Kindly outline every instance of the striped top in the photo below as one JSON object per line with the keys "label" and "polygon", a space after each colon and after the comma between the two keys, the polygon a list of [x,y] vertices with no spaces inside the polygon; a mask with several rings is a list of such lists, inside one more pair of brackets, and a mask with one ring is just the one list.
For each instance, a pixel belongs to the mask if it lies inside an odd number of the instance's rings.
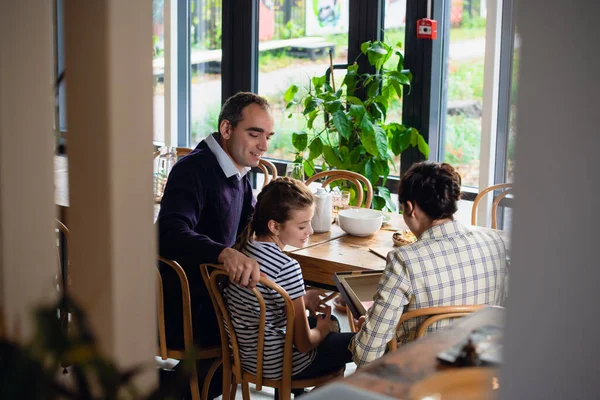
{"label": "striped top", "polygon": [[[260,312],[258,303],[253,293],[249,290],[236,285],[229,285],[224,292],[233,325],[237,335],[242,367],[246,371],[255,374],[256,369],[258,334]],[[289,295],[292,301],[306,294],[300,266],[297,261],[284,254],[275,243],[254,241],[248,244],[243,253],[258,261],[261,270],[269,279],[282,287]],[[266,325],[263,370],[263,378],[276,379],[282,378],[286,322],[285,303],[279,294],[259,284],[257,286],[264,298],[266,309]],[[316,349],[301,354],[294,346],[292,360],[292,376],[307,368],[316,356]]]}
{"label": "striped top", "polygon": [[[498,233],[491,231],[472,230],[455,221],[451,221],[429,228],[414,244],[400,247],[389,253],[387,257],[387,264],[379,283],[373,305],[367,312],[365,323],[349,345],[355,362],[359,367],[382,356],[388,343],[393,337],[402,313],[421,308],[452,305],[503,305],[506,295],[506,288],[508,272],[506,262],[506,247]],[[403,344],[414,339],[418,325],[425,317],[407,320],[398,330],[397,341]],[[439,329],[450,324],[452,320],[442,320],[428,328],[428,332]]]}

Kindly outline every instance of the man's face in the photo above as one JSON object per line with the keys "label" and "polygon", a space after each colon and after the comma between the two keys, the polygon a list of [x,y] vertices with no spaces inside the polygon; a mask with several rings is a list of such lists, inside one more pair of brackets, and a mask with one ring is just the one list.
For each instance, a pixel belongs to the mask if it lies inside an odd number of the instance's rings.
{"label": "man's face", "polygon": [[245,167],[253,167],[258,166],[260,158],[268,149],[268,142],[273,134],[274,124],[273,118],[269,110],[265,110],[255,104],[251,104],[243,109],[242,114],[242,118],[235,128],[226,120],[221,122],[220,131],[224,150],[231,158],[238,169],[241,170]]}

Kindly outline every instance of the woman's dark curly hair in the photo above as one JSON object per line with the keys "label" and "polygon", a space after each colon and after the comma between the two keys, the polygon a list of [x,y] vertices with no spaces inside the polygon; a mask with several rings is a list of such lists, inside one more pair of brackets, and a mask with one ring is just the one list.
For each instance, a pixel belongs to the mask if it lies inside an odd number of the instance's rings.
{"label": "woman's dark curly hair", "polygon": [[452,166],[446,163],[439,163],[424,161],[412,165],[409,169],[402,177],[400,182],[398,195],[400,204],[404,204],[408,201],[416,203],[423,212],[433,220],[452,218],[457,209],[457,202],[460,198],[461,188],[461,177]]}

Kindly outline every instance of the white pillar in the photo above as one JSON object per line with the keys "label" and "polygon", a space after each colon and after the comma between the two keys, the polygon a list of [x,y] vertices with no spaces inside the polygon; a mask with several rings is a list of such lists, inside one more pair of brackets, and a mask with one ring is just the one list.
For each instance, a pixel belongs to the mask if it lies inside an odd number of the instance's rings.
{"label": "white pillar", "polygon": [[48,304],[56,297],[55,276],[58,271],[55,249],[56,241],[54,233],[55,217],[53,176],[54,130],[52,1],[21,0],[17,1],[2,1],[0,5],[0,306],[3,310],[8,332],[13,332],[17,321],[22,335],[20,339],[27,340],[32,332],[32,312],[35,305]]}
{"label": "white pillar", "polygon": [[514,186],[516,206],[514,210],[510,286],[504,352],[505,363],[500,375],[500,391],[504,399],[599,399],[600,395],[597,372],[600,355],[600,323],[598,307],[598,289],[600,285],[600,268],[598,242],[600,183],[598,161],[598,152],[600,148],[598,80],[600,58],[595,50],[598,46],[597,17],[600,13],[600,3],[587,1],[551,2],[543,0],[516,1],[517,26],[520,34],[515,177]]}
{"label": "white pillar", "polygon": [[65,32],[69,172],[70,198],[69,219],[71,233],[70,254],[73,294],[88,313],[102,350],[123,368],[143,363],[147,364],[146,375],[139,383],[143,389],[155,384],[155,371],[152,364],[156,353],[155,282],[155,233],[153,225],[152,159],[152,2],[145,0],[117,0],[95,1],[65,0]]}
{"label": "white pillar", "polygon": [[[479,187],[480,191],[494,184],[494,180],[497,130],[499,86],[502,14],[502,0],[488,0],[489,12],[487,13],[486,32],[484,80],[481,133]],[[481,200],[477,212],[477,226],[491,226],[490,222],[493,193],[489,193]],[[485,0],[480,3],[485,5]]]}

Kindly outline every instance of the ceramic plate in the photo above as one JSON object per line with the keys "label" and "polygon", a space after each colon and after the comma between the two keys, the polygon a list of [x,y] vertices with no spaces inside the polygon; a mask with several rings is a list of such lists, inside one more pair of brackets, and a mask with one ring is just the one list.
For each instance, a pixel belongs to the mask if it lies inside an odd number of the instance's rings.
{"label": "ceramic plate", "polygon": [[493,368],[476,367],[474,368],[459,368],[434,374],[420,381],[413,385],[410,391],[409,398],[413,400],[423,400],[427,399],[446,400],[458,400],[493,399],[498,398],[498,391],[499,387],[498,378],[499,369]]}
{"label": "ceramic plate", "polygon": [[391,222],[392,218],[390,215],[383,212],[381,213],[383,217],[382,223],[384,224],[387,224]]}

